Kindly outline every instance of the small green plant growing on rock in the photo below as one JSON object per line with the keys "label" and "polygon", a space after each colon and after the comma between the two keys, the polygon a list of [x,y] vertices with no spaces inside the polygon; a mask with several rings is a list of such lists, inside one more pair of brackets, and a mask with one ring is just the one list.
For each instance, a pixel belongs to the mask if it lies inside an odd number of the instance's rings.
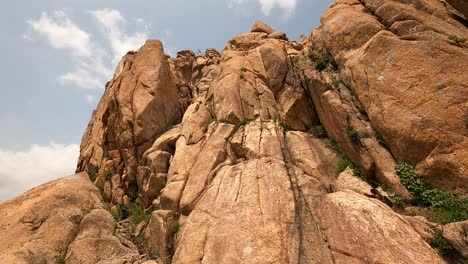
{"label": "small green plant growing on rock", "polygon": [[388,30],[391,26],[391,24],[386,20],[382,18],[379,18],[379,22],[383,25],[386,30]]}
{"label": "small green plant growing on rock", "polygon": [[111,169],[107,170],[104,174],[104,178],[107,180],[110,180],[113,175],[114,175],[114,171]]}
{"label": "small green plant growing on rock", "polygon": [[376,132],[375,135],[376,139],[380,145],[385,146],[386,146],[385,143],[385,142],[382,135],[380,133]]}
{"label": "small green plant growing on rock", "polygon": [[310,60],[313,62],[314,66],[317,71],[321,71],[325,69],[326,69],[328,62],[329,64],[329,59],[325,57],[320,57],[313,55],[309,55]]}
{"label": "small green plant growing on rock", "polygon": [[325,69],[326,67],[326,62],[321,58],[317,58],[314,63],[314,66],[316,70],[321,71]]}
{"label": "small green plant growing on rock", "polygon": [[142,222],[148,223],[149,222],[151,218],[151,214],[150,213],[146,213],[138,204],[133,204],[130,211],[130,218],[131,222],[135,225],[137,225]]}
{"label": "small green plant growing on rock", "polygon": [[104,201],[107,201],[108,198],[106,194],[105,193],[104,188],[100,187],[99,189],[100,193],[101,196]]}
{"label": "small green plant growing on rock", "polygon": [[135,243],[138,247],[142,246],[144,242],[144,238],[143,234],[139,234],[135,239]]}
{"label": "small green plant growing on rock", "polygon": [[348,137],[353,143],[358,144],[360,142],[360,138],[358,133],[352,126],[348,124],[346,128],[346,132]]}
{"label": "small green plant growing on rock", "polygon": [[466,38],[464,38],[454,35],[452,35],[448,37],[448,39],[454,42],[455,42],[456,45],[462,47],[464,43],[466,40]]}
{"label": "small green plant growing on rock", "polygon": [[91,164],[90,163],[87,167],[87,171],[89,179],[93,182],[96,180],[99,168],[98,167]]}
{"label": "small green plant growing on rock", "polygon": [[309,133],[310,133],[316,137],[319,138],[326,138],[327,136],[327,135],[324,129],[321,125],[316,125],[309,129]]}
{"label": "small green plant growing on rock", "polygon": [[167,183],[167,180],[163,178],[164,179],[160,179],[159,183],[161,187],[164,187],[162,188],[166,187]]}
{"label": "small green plant growing on rock", "polygon": [[283,120],[278,117],[277,120],[277,124],[281,127],[283,128],[284,132],[286,132],[290,130],[290,128],[288,124]]}
{"label": "small green plant growing on rock", "polygon": [[384,186],[383,187],[384,191],[388,194],[388,196],[393,204],[397,206],[402,206],[403,204],[403,199],[399,196],[392,190]]}
{"label": "small green plant growing on rock", "polygon": [[177,233],[179,230],[180,229],[179,216],[174,216],[172,223],[172,226],[171,226],[174,233]]}
{"label": "small green plant growing on rock", "polygon": [[353,164],[349,158],[347,156],[341,155],[339,160],[337,166],[336,172],[339,173],[343,172],[347,167],[352,167],[353,165]]}
{"label": "small green plant growing on rock", "polygon": [[468,199],[459,197],[458,193],[445,191],[435,188],[433,188],[426,184],[416,173],[413,166],[409,164],[403,163],[395,166],[395,170],[403,185],[407,188],[409,192],[416,196],[418,201],[421,205],[432,206],[440,222],[444,224],[452,222],[463,221],[468,219]]}
{"label": "small green plant growing on rock", "polygon": [[67,263],[65,261],[65,255],[63,254],[59,254],[61,255],[56,256],[55,260],[56,264],[63,264]]}
{"label": "small green plant growing on rock", "polygon": [[426,240],[432,247],[437,249],[440,253],[442,255],[446,255],[450,254],[453,250],[453,248],[447,240],[442,236],[442,232],[438,230],[436,230],[431,238],[426,239]]}
{"label": "small green plant growing on rock", "polygon": [[299,67],[300,61],[300,57],[295,57],[293,60],[293,65],[294,69],[298,69]]}
{"label": "small green plant growing on rock", "polygon": [[365,7],[364,5],[363,11],[368,14],[373,15],[375,15],[375,9],[372,7],[368,5],[366,5]]}
{"label": "small green plant growing on rock", "polygon": [[336,74],[332,74],[331,79],[331,83],[334,88],[338,88],[340,84],[341,81],[338,75]]}

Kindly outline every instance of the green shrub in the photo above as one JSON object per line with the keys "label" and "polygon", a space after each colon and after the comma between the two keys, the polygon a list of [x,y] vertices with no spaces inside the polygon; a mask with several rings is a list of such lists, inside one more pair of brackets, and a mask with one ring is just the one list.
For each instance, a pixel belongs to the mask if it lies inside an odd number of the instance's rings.
{"label": "green shrub", "polygon": [[89,179],[93,182],[96,180],[99,168],[98,167],[91,164],[90,163],[87,167],[87,171]]}
{"label": "green shrub", "polygon": [[326,138],[327,136],[327,135],[324,129],[321,125],[316,125],[309,129],[309,133],[310,133],[316,137],[319,138]]}
{"label": "green shrub", "polygon": [[326,64],[325,60],[324,60],[321,58],[317,58],[314,63],[314,66],[316,70],[321,71],[325,69],[326,68]]}
{"label": "green shrub", "polygon": [[454,42],[455,42],[456,45],[461,47],[466,40],[466,38],[459,37],[459,36],[452,35],[448,37],[448,39]]}
{"label": "green shrub", "polygon": [[399,196],[392,190],[385,187],[383,187],[384,190],[388,195],[393,204],[397,205],[398,206],[402,206],[403,204],[403,199]]}
{"label": "green shrub", "polygon": [[375,9],[372,7],[368,5],[366,5],[365,7],[364,5],[363,11],[368,14],[373,15],[375,15]]}
{"label": "green shrub", "polygon": [[380,23],[383,25],[386,30],[388,30],[391,26],[391,24],[389,22],[382,18],[378,18]]}
{"label": "green shrub", "polygon": [[144,238],[143,234],[139,234],[135,239],[135,243],[137,246],[141,246],[144,242]]}
{"label": "green shrub", "polygon": [[453,250],[453,248],[447,240],[442,236],[442,232],[438,230],[436,230],[431,238],[426,239],[427,242],[434,248],[438,249],[438,250],[442,255],[446,255],[450,254]]}
{"label": "green shrub", "polygon": [[385,144],[385,142],[382,135],[380,133],[376,132],[375,136],[379,144],[383,146],[387,146]]}
{"label": "green shrub", "polygon": [[107,196],[106,195],[103,188],[101,188],[103,187],[99,188],[100,194],[104,201],[106,201],[107,200]]}
{"label": "green shrub", "polygon": [[283,120],[279,118],[277,118],[277,124],[281,127],[283,128],[284,132],[286,132],[290,130],[290,128],[288,124]]}
{"label": "green shrub", "polygon": [[347,125],[346,130],[346,132],[348,137],[353,143],[358,144],[360,142],[360,138],[358,133],[354,129],[351,125]]}
{"label": "green shrub", "polygon": [[61,254],[61,255],[56,256],[55,260],[56,264],[65,264],[65,259],[66,259],[65,255]]}
{"label": "green shrub", "polygon": [[293,61],[293,65],[294,69],[298,69],[300,64],[300,57],[294,57]]}
{"label": "green shrub", "polygon": [[314,66],[317,71],[321,71],[325,69],[326,68],[328,63],[329,63],[329,59],[325,57],[319,57],[312,55],[309,56],[309,57],[312,62],[313,62]]}
{"label": "green shrub", "polygon": [[346,169],[347,167],[351,167],[353,163],[351,162],[347,156],[341,155],[337,165],[336,173],[340,173]]}
{"label": "green shrub", "polygon": [[119,210],[119,216],[121,220],[126,219],[128,218],[130,214],[128,210],[124,205],[121,204],[118,206]]}
{"label": "green shrub", "polygon": [[172,225],[172,229],[175,233],[179,231],[180,227],[179,218],[180,217],[176,216],[173,218]]}
{"label": "green shrub", "polygon": [[130,218],[131,222],[135,225],[137,225],[142,222],[148,223],[149,222],[151,218],[151,214],[150,213],[146,213],[138,204],[133,204],[130,211]]}
{"label": "green shrub", "polygon": [[106,171],[104,175],[104,177],[106,180],[110,180],[113,175],[114,175],[114,171],[111,169],[110,169]]}
{"label": "green shrub", "polygon": [[331,85],[332,83],[333,87],[338,88],[341,81],[339,77],[340,76],[338,76],[335,74],[334,73],[331,77]]}
{"label": "green shrub", "polygon": [[413,166],[405,163],[394,166],[397,174],[400,178],[403,185],[407,188],[409,192],[416,196],[419,204],[432,206],[438,218],[441,223],[447,223],[468,220],[468,199],[459,197],[458,193],[445,191],[435,188],[433,188],[426,184],[415,172]]}
{"label": "green shrub", "polygon": [[160,179],[159,183],[161,187],[164,187],[162,188],[166,187],[167,183],[167,180],[165,179]]}
{"label": "green shrub", "polygon": [[127,208],[122,204],[120,204],[116,206],[115,211],[114,209],[110,210],[110,211],[112,215],[116,221],[120,221],[128,218],[129,216],[129,212]]}

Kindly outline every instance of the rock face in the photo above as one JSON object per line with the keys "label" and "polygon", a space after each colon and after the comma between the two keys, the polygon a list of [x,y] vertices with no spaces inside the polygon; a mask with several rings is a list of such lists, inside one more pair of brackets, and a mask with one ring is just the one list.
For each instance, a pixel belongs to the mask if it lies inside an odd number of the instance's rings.
{"label": "rock face", "polygon": [[102,201],[97,187],[89,181],[88,176],[84,173],[74,175],[56,180],[33,189],[12,200],[0,204],[0,258],[3,263],[63,263],[59,261],[70,263],[97,263],[97,261],[112,263],[128,263],[123,260],[139,260],[140,256],[138,252],[124,246],[114,234],[115,222]]}
{"label": "rock face", "polygon": [[[398,162],[407,162],[417,165],[417,172],[433,185],[447,189],[467,190],[468,178],[468,148],[467,127],[468,97],[466,67],[468,55],[463,43],[456,44],[448,37],[457,36],[464,39],[468,34],[468,28],[455,18],[461,15],[454,9],[447,8],[448,3],[437,1],[410,1],[410,5],[402,1],[363,1],[335,1],[322,17],[322,25],[311,34],[310,40],[330,55],[340,68],[340,77],[359,102],[376,132],[381,135],[392,154]],[[367,137],[363,130],[362,137]]]}
{"label": "rock face", "polygon": [[[95,187],[81,176],[74,176],[53,182],[0,205],[0,233],[3,237],[22,232],[34,232],[44,222],[35,215],[12,231],[10,215],[22,202],[39,212],[49,203],[60,202],[44,219],[59,217],[59,223],[70,228],[54,232],[49,229],[52,246],[33,244],[25,236],[13,243],[0,238],[1,256],[12,261],[39,256],[47,263],[64,252],[53,247],[69,241],[64,257],[69,263],[214,263],[446,263],[444,258],[426,242],[434,230],[443,230],[443,235],[461,255],[466,257],[466,236],[460,235],[467,223],[461,222],[444,226],[430,222],[421,216],[402,216],[395,203],[415,202],[415,197],[404,187],[395,171],[395,165],[404,161],[417,166],[417,171],[432,186],[468,195],[467,85],[468,55],[463,39],[467,37],[466,18],[458,5],[436,0],[386,1],[367,0],[336,0],[321,18],[321,25],[300,41],[289,41],[285,34],[257,21],[248,32],[232,37],[221,52],[211,48],[198,55],[188,50],[178,52],[176,58],[165,56],[160,41],[150,40],[138,50],[124,56],[95,111],[83,138],[77,172],[86,172],[101,191],[102,201]],[[79,182],[72,192],[41,199],[41,193],[59,192],[61,184],[74,179]],[[69,215],[69,205],[82,211],[77,217]],[[48,202],[33,206],[36,198]],[[73,196],[68,205],[62,197]],[[138,217],[147,219],[131,224]]]}
{"label": "rock face", "polygon": [[99,187],[104,187],[105,174],[113,176],[112,189],[108,198],[118,203],[122,203],[124,192],[132,196],[137,192],[136,185],[137,168],[144,151],[152,145],[155,137],[165,131],[166,127],[177,122],[181,117],[181,108],[179,104],[176,85],[171,75],[170,67],[167,58],[164,54],[161,42],[156,40],[149,40],[136,52],[128,52],[119,64],[113,78],[106,86],[106,90],[93,115],[83,137],[77,171],[94,170],[98,176],[96,182]]}

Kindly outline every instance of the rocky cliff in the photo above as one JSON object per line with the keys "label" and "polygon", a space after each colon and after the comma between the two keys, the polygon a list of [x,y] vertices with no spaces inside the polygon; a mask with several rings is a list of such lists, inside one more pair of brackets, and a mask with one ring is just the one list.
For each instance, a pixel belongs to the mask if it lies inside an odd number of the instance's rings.
{"label": "rocky cliff", "polygon": [[248,32],[232,37],[221,52],[211,48],[199,55],[187,50],[178,52],[175,59],[165,55],[160,40],[148,40],[138,51],[130,52],[122,58],[98,105],[84,134],[76,174],[38,187],[0,205],[0,258],[6,263],[358,263],[466,263],[468,255],[468,68],[466,2],[460,1],[425,0],[336,0],[321,17],[321,25],[299,41],[289,41],[285,34],[257,21]]}

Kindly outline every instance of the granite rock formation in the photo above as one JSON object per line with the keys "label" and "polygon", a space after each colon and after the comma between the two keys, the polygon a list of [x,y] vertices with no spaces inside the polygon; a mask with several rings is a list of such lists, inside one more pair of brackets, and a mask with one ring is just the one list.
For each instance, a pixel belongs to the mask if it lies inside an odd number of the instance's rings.
{"label": "granite rock formation", "polygon": [[[457,191],[457,198],[465,199],[468,194],[468,54],[464,40],[468,35],[466,11],[463,1],[425,0],[336,0],[321,17],[321,25],[299,41],[289,40],[285,34],[257,21],[248,32],[232,37],[221,52],[211,48],[200,54],[187,50],[178,52],[175,59],[165,55],[160,41],[150,39],[139,49],[124,56],[95,111],[83,137],[76,174],[36,188],[12,200],[0,204],[0,258],[15,263],[52,263],[61,257],[67,263],[453,263],[468,257],[466,220],[444,225],[431,218],[431,210],[412,189],[407,187],[396,170],[396,164],[406,163],[414,165],[421,180],[442,193]],[[449,256],[431,247],[437,234],[451,249]]]}

